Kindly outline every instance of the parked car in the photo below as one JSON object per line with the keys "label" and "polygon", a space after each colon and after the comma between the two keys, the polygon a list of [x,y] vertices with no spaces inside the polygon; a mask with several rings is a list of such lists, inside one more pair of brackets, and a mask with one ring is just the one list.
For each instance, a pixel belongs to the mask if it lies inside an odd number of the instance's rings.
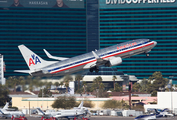
{"label": "parked car", "polygon": [[44,118],[42,115],[41,120],[58,120],[54,117]]}
{"label": "parked car", "polygon": [[76,118],[75,116],[74,120],[90,120],[86,117],[80,117]]}
{"label": "parked car", "polygon": [[99,114],[101,116],[103,116],[103,111],[100,111]]}
{"label": "parked car", "polygon": [[23,116],[18,117],[14,117],[13,114],[11,118],[13,120],[27,120],[27,118]]}

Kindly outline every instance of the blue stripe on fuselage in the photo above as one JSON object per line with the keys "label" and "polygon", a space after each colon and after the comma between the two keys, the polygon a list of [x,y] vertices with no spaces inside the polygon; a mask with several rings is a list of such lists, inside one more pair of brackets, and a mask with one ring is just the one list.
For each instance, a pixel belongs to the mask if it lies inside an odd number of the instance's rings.
{"label": "blue stripe on fuselage", "polygon": [[[92,58],[87,58],[87,59],[76,62],[69,64],[59,67],[49,70],[48,71],[48,72],[52,72],[56,71],[60,69],[64,69],[71,66],[76,65],[82,64],[83,63],[88,62],[95,59],[95,57],[90,57]],[[121,49],[115,50],[111,52],[105,53],[99,56],[100,57],[102,58],[108,56],[112,54],[114,54],[118,52],[122,52],[128,49],[129,49],[143,45],[149,43],[147,41],[143,43],[140,43],[136,45]]]}

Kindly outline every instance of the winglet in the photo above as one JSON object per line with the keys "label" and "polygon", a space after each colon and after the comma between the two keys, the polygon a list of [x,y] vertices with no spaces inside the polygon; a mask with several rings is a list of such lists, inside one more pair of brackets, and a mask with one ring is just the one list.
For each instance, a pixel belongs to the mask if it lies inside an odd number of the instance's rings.
{"label": "winglet", "polygon": [[47,50],[43,49],[47,56],[52,59],[61,60],[65,60],[69,58],[61,57],[56,57],[51,55]]}
{"label": "winglet", "polygon": [[48,50],[43,49],[46,54],[49,58],[53,56],[47,51]]}

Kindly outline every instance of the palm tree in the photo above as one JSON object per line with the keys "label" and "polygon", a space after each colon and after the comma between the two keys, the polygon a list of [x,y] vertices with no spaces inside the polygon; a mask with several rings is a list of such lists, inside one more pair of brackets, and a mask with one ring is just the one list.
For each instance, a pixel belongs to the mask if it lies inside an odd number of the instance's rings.
{"label": "palm tree", "polygon": [[29,86],[29,90],[32,91],[33,91],[34,87],[32,82],[30,82]]}
{"label": "palm tree", "polygon": [[100,76],[98,77],[96,77],[93,82],[93,83],[97,85],[98,89],[99,87],[99,86],[102,82],[102,77]]}
{"label": "palm tree", "polygon": [[52,83],[53,82],[48,82],[47,85],[47,89],[51,89]]}
{"label": "palm tree", "polygon": [[56,91],[59,85],[60,85],[59,82],[55,82],[54,84],[56,87]]}
{"label": "palm tree", "polygon": [[21,75],[18,79],[20,80],[20,85],[22,85],[22,91],[26,90],[25,89],[25,78],[22,76]]}
{"label": "palm tree", "polygon": [[91,87],[92,91],[93,91],[100,88],[100,84],[102,83],[102,77],[100,76],[98,77],[97,77],[93,80],[92,89]]}
{"label": "palm tree", "polygon": [[102,82],[99,87],[102,91],[105,87],[105,86]]}
{"label": "palm tree", "polygon": [[19,78],[18,80],[16,76],[14,76],[11,78],[14,88],[14,92],[16,92],[16,84],[17,86],[20,82]]}
{"label": "palm tree", "polygon": [[12,81],[13,81],[13,77],[11,76],[9,77],[8,77],[6,81],[6,85],[10,88],[13,88],[14,87]]}
{"label": "palm tree", "polygon": [[80,88],[80,80],[84,79],[83,78],[80,74],[77,74],[75,77],[75,81],[79,82],[78,83],[78,91]]}
{"label": "palm tree", "polygon": [[100,83],[99,88],[99,95],[97,96],[103,96],[103,94],[105,86],[103,83]]}
{"label": "palm tree", "polygon": [[60,81],[60,86],[62,87],[64,85],[63,80],[61,83]]}
{"label": "palm tree", "polygon": [[116,79],[118,78],[114,75],[112,79],[113,80],[114,92],[115,90],[115,79]]}
{"label": "palm tree", "polygon": [[29,76],[31,75],[27,76],[26,84],[30,84],[30,83],[32,80],[33,76]]}
{"label": "palm tree", "polygon": [[66,89],[67,94],[68,92],[69,82],[73,80],[73,79],[70,75],[66,75],[64,78],[64,81],[63,81],[65,85]]}
{"label": "palm tree", "polygon": [[33,79],[32,82],[33,88],[38,88],[39,86],[39,81],[37,79]]}
{"label": "palm tree", "polygon": [[45,83],[40,80],[38,83],[40,88],[41,89],[44,84]]}
{"label": "palm tree", "polygon": [[84,95],[85,93],[86,88],[87,84],[86,81],[83,81],[82,84],[84,88]]}

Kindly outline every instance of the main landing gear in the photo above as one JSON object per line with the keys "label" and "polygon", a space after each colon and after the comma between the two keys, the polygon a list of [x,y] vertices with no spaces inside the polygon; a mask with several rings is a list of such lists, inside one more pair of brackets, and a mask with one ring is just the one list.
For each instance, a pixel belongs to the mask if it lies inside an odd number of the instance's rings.
{"label": "main landing gear", "polygon": [[97,74],[99,72],[99,68],[95,66],[96,67],[90,68],[89,72],[90,71],[91,72],[95,71]]}

